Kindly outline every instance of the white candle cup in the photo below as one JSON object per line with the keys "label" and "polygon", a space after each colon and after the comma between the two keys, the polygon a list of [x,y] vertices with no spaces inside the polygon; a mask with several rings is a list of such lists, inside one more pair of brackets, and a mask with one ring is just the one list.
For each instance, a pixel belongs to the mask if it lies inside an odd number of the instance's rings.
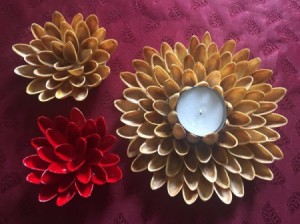
{"label": "white candle cup", "polygon": [[184,128],[189,132],[195,135],[200,136],[205,136],[214,132],[218,132],[224,126],[226,119],[226,107],[224,99],[214,90],[209,87],[200,86],[198,87],[194,87],[190,89],[183,92],[180,96],[178,100],[176,109],[179,121]]}

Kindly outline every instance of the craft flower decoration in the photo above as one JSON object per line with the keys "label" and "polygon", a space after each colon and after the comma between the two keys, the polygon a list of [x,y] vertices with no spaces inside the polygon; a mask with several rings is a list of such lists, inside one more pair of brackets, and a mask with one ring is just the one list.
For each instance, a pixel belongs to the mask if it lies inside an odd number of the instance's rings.
{"label": "craft flower decoration", "polygon": [[[284,88],[278,87],[274,88],[266,82],[272,75],[272,70],[259,68],[261,60],[257,58],[249,60],[250,53],[249,49],[243,49],[235,53],[236,42],[231,39],[220,48],[212,41],[207,31],[200,42],[196,36],[191,37],[188,48],[180,43],[176,43],[173,50],[167,43],[162,43],[160,52],[150,47],[144,47],[143,52],[144,60],[133,60],[133,66],[136,73],[124,72],[120,74],[122,80],[127,86],[123,93],[125,99],[120,99],[115,101],[116,108],[123,113],[121,120],[125,125],[117,130],[118,135],[131,141],[127,151],[128,157],[135,157],[131,165],[132,172],[140,172],[146,170],[153,173],[150,185],[153,190],[157,189],[166,184],[169,195],[173,197],[181,191],[185,202],[190,205],[199,198],[204,201],[209,200],[215,192],[222,201],[227,204],[231,203],[233,194],[241,198],[244,194],[243,178],[251,181],[256,177],[266,180],[271,180],[273,175],[267,164],[283,158],[283,153],[273,142],[281,137],[273,128],[282,126],[288,122],[286,118],[274,112],[277,107],[277,102],[283,98],[286,92]],[[209,86],[224,98],[227,114],[226,125],[217,133],[212,133],[202,137],[196,136],[188,132],[180,123],[177,116],[176,105],[181,93],[196,86]]]}
{"label": "craft flower decoration", "polygon": [[46,22],[43,28],[34,22],[30,28],[35,39],[26,44],[21,43],[13,45],[13,50],[25,60],[27,64],[19,66],[14,70],[16,74],[32,80],[28,85],[26,91],[29,94],[39,94],[39,100],[43,102],[56,98],[61,99],[71,96],[76,100],[81,101],[87,97],[89,89],[98,86],[110,73],[110,69],[106,64],[110,57],[110,54],[117,48],[117,41],[113,39],[105,39],[106,31],[103,27],[99,28],[99,23],[96,15],[90,15],[84,20],[82,14],[75,15],[70,25],[60,12],[54,12],[51,22]]}
{"label": "craft flower decoration", "polygon": [[114,183],[122,178],[122,174],[121,170],[117,165],[120,159],[116,154],[109,152],[116,140],[115,136],[106,134],[106,126],[104,118],[100,117],[95,120],[90,119],[86,120],[84,116],[78,108],[72,108],[69,119],[63,116],[58,116],[53,120],[43,116],[38,118],[38,125],[44,136],[31,139],[31,145],[35,148],[36,153],[23,159],[23,164],[27,167],[33,170],[26,178],[28,182],[41,185],[40,193],[38,198],[40,202],[46,202],[56,197],[56,204],[60,206],[64,205],[74,197],[76,193],[85,198],[90,197],[95,185],[102,185],[106,183]]}

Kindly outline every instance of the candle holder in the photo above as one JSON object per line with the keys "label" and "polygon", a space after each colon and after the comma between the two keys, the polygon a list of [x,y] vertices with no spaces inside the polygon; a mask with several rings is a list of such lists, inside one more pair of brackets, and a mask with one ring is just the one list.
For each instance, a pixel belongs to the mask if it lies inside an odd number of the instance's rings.
{"label": "candle holder", "polygon": [[117,41],[113,39],[105,39],[106,30],[103,27],[99,28],[99,22],[96,15],[90,15],[84,20],[82,14],[76,14],[70,24],[66,21],[62,14],[56,11],[53,15],[52,22],[48,22],[42,27],[37,24],[33,23],[31,29],[33,35],[35,39],[28,44],[19,43],[12,46],[12,50],[23,58],[27,64],[18,67],[14,70],[17,75],[33,80],[27,85],[26,92],[31,95],[39,94],[38,99],[42,102],[48,101],[55,98],[62,99],[71,96],[78,101],[83,101],[87,96],[90,89],[99,85],[102,81],[108,77],[110,73],[110,69],[106,64],[110,57],[110,54],[117,48]]}
{"label": "candle holder", "polygon": [[[274,143],[281,135],[271,128],[283,126],[287,123],[287,119],[281,115],[274,113],[278,102],[284,97],[286,90],[280,87],[274,88],[266,82],[272,75],[272,71],[267,69],[259,69],[261,60],[257,58],[249,60],[250,53],[249,49],[243,49],[235,53],[236,42],[232,39],[225,43],[220,49],[211,39],[210,33],[206,32],[201,41],[196,36],[192,36],[187,48],[181,43],[176,43],[173,49],[168,43],[162,43],[160,52],[150,47],[143,47],[143,60],[133,60],[133,66],[136,72],[123,72],[119,75],[127,87],[123,92],[124,98],[115,101],[116,108],[123,113],[121,120],[125,125],[117,130],[117,135],[130,140],[127,152],[128,157],[135,157],[131,165],[131,170],[135,172],[148,171],[153,173],[150,185],[154,191],[166,184],[169,195],[173,197],[182,192],[184,201],[188,204],[192,204],[199,198],[203,201],[209,200],[215,192],[224,203],[230,204],[232,200],[232,194],[238,197],[243,197],[244,193],[243,178],[252,181],[255,177],[266,180],[272,180],[273,175],[267,164],[283,158],[283,153]],[[221,130],[200,136],[191,133],[179,122],[177,108],[178,100],[183,93],[192,88],[201,86],[210,87],[223,99],[226,106],[226,122]]]}

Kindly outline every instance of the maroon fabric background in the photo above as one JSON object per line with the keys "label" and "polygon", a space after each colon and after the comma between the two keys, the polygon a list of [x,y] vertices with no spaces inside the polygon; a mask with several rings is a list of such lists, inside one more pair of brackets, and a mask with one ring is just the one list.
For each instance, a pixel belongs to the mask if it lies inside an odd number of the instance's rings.
{"label": "maroon fabric background", "polygon": [[[261,224],[300,223],[300,116],[300,100],[300,3],[293,0],[247,0],[243,1],[203,0],[90,0],[0,0],[0,26],[2,30],[0,36],[0,192],[0,223],[24,223],[28,224],[43,223],[56,223],[120,224],[159,223],[165,224],[188,223],[209,224],[213,223],[226,224]],[[130,160],[126,155],[127,141],[119,139],[114,149],[122,158],[121,166],[124,171],[124,179],[116,184],[95,188],[91,198],[83,200],[77,196],[65,207],[56,207],[54,201],[47,203],[38,203],[37,196],[39,187],[25,182],[25,176],[30,171],[22,165],[22,158],[34,152],[29,143],[31,138],[40,135],[35,119],[40,115],[53,117],[58,114],[67,115],[73,106],[77,106],[89,117],[94,118],[101,114],[106,117],[110,133],[114,132],[121,125],[119,121],[120,114],[113,106],[114,99],[120,98],[124,87],[119,78],[120,71],[128,70],[132,71],[131,60],[141,57],[141,48],[146,45],[158,48],[163,40],[173,45],[177,40],[186,44],[191,35],[195,34],[201,37],[206,30],[210,31],[214,40],[220,45],[226,40],[233,38],[238,42],[238,48],[249,47],[254,57],[262,57],[262,67],[274,69],[274,75],[271,81],[274,86],[285,86],[288,90],[287,96],[281,103],[278,112],[284,114],[289,120],[289,124],[280,129],[281,138],[278,142],[286,158],[271,165],[275,178],[270,182],[260,181],[246,182],[245,198],[239,199],[234,197],[232,205],[223,205],[216,196],[207,203],[198,201],[190,207],[183,202],[181,195],[174,198],[169,197],[165,188],[151,192],[149,185],[151,176],[147,172],[136,174],[130,172]],[[94,12],[100,19],[100,24],[107,29],[107,37],[118,39],[119,47],[109,62],[112,72],[109,78],[102,83],[100,87],[92,90],[86,101],[77,103],[72,99],[40,103],[35,96],[30,96],[25,93],[27,80],[15,75],[13,69],[24,62],[11,51],[11,44],[31,41],[30,25],[34,22],[41,24],[49,20],[54,10],[59,10],[70,20],[74,14],[81,12],[86,16]]]}

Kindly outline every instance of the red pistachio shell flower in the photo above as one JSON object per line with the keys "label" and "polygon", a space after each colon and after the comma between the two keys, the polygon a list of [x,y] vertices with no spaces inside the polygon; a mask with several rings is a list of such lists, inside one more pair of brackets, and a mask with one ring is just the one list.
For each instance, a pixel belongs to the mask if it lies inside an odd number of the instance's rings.
{"label": "red pistachio shell flower", "polygon": [[117,165],[120,159],[118,155],[108,152],[116,140],[115,136],[106,134],[106,126],[104,118],[100,116],[97,120],[88,119],[87,121],[81,111],[76,108],[72,108],[69,119],[63,116],[58,116],[53,120],[43,116],[38,118],[38,125],[44,136],[31,139],[31,143],[37,153],[26,157],[23,161],[24,165],[33,170],[26,178],[28,182],[41,185],[41,189],[39,193],[39,202],[47,202],[57,196],[56,203],[59,207],[69,202],[74,197],[76,193],[85,198],[91,196],[94,185],[102,185],[106,183],[114,183],[122,178],[122,171]]}

